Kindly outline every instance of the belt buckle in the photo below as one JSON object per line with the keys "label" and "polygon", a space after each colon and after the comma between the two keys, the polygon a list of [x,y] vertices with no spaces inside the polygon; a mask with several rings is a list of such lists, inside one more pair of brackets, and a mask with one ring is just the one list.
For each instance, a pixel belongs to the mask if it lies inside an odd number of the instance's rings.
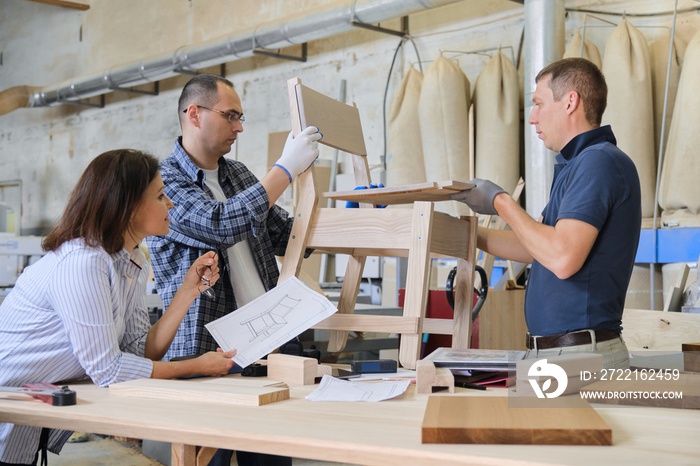
{"label": "belt buckle", "polygon": [[527,332],[527,345],[528,349],[537,351],[538,350],[537,345],[537,339],[540,337],[532,335],[530,332]]}
{"label": "belt buckle", "polygon": [[590,336],[590,344],[594,346],[592,347],[595,349],[597,345],[597,339],[596,335],[595,330],[591,329],[586,329]]}
{"label": "belt buckle", "polygon": [[[589,329],[584,329],[560,335],[562,337],[568,335],[573,335],[581,333],[588,333],[589,335],[590,341],[586,343],[582,343],[574,345],[575,346],[584,344],[588,344],[597,345],[597,340],[595,330]],[[534,336],[528,332],[527,337],[528,349],[538,351],[539,349],[537,342],[539,338],[544,336]],[[561,347],[559,346],[552,346],[552,348]]]}

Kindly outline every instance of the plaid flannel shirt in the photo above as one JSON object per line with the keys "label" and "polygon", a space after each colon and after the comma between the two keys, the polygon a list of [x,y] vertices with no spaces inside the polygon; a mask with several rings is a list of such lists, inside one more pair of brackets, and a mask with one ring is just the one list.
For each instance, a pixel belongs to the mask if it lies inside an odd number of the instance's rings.
{"label": "plaid flannel shirt", "polygon": [[190,159],[178,139],[171,154],[162,163],[161,174],[165,184],[165,194],[175,203],[170,212],[170,233],[166,236],[154,236],[147,239],[157,289],[166,310],[190,266],[199,256],[212,249],[219,255],[220,278],[213,288],[216,295],[215,300],[200,295],[193,303],[181,324],[164,360],[216,350],[217,344],[203,325],[238,309],[229,274],[238,272],[230,267],[226,250],[240,241],[249,240],[257,267],[266,291],[276,286],[279,275],[275,255],[284,255],[293,220],[284,209],[277,206],[268,209],[269,199],[258,179],[242,163],[221,157],[219,161],[219,182],[228,200],[224,202],[217,201],[205,183],[205,174]]}

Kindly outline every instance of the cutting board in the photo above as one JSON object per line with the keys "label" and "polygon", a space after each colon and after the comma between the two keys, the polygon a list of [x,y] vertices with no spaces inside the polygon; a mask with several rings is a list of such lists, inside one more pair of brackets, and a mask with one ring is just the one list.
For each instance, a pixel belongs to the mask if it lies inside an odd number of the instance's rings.
{"label": "cutting board", "polygon": [[586,403],[576,407],[556,407],[552,408],[538,407],[509,407],[509,397],[455,396],[438,396],[434,395],[429,397],[422,424],[422,443],[459,444],[504,444],[541,445],[612,445],[612,430],[595,410]]}
{"label": "cutting board", "polygon": [[113,384],[109,387],[110,393],[115,395],[145,398],[154,398],[171,400],[198,401],[209,403],[256,406],[264,405],[284,400],[289,399],[289,389],[284,383],[269,381],[265,379],[251,379],[234,376],[235,377],[211,378],[204,378],[184,380],[141,379]]}
{"label": "cutting board", "polygon": [[[592,403],[654,407],[685,409],[700,409],[700,374],[680,372],[678,380],[611,380],[599,381],[585,387],[580,392],[591,392],[589,400]],[[594,392],[613,393],[619,395],[605,398],[592,398]],[[682,397],[664,398],[663,392],[671,392],[682,393]],[[634,369],[630,372],[622,372],[620,378],[634,378]],[[643,369],[636,369],[637,378],[641,377]],[[662,392],[661,396],[656,398],[658,392]],[[624,397],[620,395],[624,393]]]}
{"label": "cutting board", "polygon": [[359,190],[327,192],[323,194],[324,197],[334,199],[381,205],[410,204],[417,201],[450,201],[450,194],[474,188],[473,184],[456,181],[443,181],[441,182],[431,182],[393,187],[378,188]]}

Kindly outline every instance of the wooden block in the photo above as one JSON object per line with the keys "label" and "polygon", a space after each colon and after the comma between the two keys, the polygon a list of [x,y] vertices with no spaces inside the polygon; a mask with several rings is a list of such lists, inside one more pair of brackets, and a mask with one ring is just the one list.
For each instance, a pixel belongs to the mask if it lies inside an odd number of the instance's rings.
{"label": "wooden block", "polygon": [[[611,380],[599,381],[582,389],[581,392],[595,392],[614,393],[618,396],[607,396],[603,398],[596,398],[592,393],[588,398],[591,402],[604,404],[686,409],[700,409],[700,374],[680,372],[678,380],[633,380],[642,376],[638,374],[648,374],[644,377],[650,377],[649,374],[659,374],[659,369],[646,371],[642,369],[637,369],[636,376],[633,369],[629,374],[630,380]],[[682,397],[670,396],[668,392],[682,393]],[[627,373],[623,372],[619,378],[627,378]],[[667,393],[664,397],[663,391]]]}
{"label": "wooden block", "polygon": [[267,356],[268,376],[269,380],[279,381],[283,382],[289,386],[296,386],[313,385],[316,379],[319,375],[318,361],[313,358],[302,357],[277,353],[274,353]]}
{"label": "wooden block", "polygon": [[332,366],[323,364],[319,364],[317,367],[318,368],[316,377],[321,377],[324,375],[333,375],[333,370]]}
{"label": "wooden block", "polygon": [[436,368],[433,362],[428,360],[419,360],[416,364],[416,392],[420,394],[431,394],[437,389],[446,389],[450,393],[454,393],[454,377],[451,371],[446,368]]}
{"label": "wooden block", "polygon": [[171,400],[196,401],[237,405],[259,406],[289,399],[289,388],[285,386],[262,379],[255,380],[238,376],[229,376],[218,378],[203,378],[184,380],[139,379],[113,384],[109,388],[111,394],[145,398],[155,398]]}
{"label": "wooden block", "polygon": [[682,350],[684,358],[684,370],[687,371],[700,372],[700,343],[682,343]]}
{"label": "wooden block", "polygon": [[612,445],[612,430],[595,410],[589,406],[571,408],[561,407],[552,408],[540,407],[508,407],[509,397],[446,396],[434,395],[429,398],[424,415],[422,426],[422,443],[512,444],[531,445]]}

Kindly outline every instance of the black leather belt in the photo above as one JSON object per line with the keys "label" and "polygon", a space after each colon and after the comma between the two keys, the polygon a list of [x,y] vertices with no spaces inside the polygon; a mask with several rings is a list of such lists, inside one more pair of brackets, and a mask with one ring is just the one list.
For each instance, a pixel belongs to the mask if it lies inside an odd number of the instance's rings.
{"label": "black leather belt", "polygon": [[[590,330],[582,330],[563,334],[544,336],[533,336],[528,333],[526,344],[528,349],[548,349],[560,347],[565,347],[583,345],[592,343],[591,334]],[[596,342],[603,342],[617,338],[621,335],[607,329],[594,330]]]}

